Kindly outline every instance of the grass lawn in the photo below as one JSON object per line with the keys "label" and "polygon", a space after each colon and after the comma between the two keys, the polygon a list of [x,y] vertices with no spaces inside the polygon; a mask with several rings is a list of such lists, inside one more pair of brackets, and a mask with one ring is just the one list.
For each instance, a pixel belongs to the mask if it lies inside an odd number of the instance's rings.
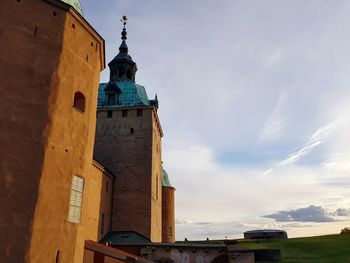
{"label": "grass lawn", "polygon": [[[282,255],[282,261],[278,262],[293,263],[313,263],[311,262],[320,263],[350,263],[350,234],[334,235],[300,238],[295,238],[284,240],[256,241],[252,241],[240,240],[239,243],[243,246],[254,248],[262,247],[273,248],[280,248]],[[270,261],[259,261],[262,263],[267,263]]]}

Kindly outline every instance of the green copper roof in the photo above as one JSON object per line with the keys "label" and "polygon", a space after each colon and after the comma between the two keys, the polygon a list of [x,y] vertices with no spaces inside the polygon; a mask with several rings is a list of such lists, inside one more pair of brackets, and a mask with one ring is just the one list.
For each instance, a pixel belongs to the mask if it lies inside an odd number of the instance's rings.
{"label": "green copper roof", "polygon": [[[145,89],[143,86],[139,85],[132,81],[123,80],[121,81],[116,81],[108,83],[100,83],[98,93],[98,109],[105,108],[112,108],[140,106],[150,106],[157,105],[157,100],[149,100]],[[115,100],[115,104],[109,105],[107,103],[106,92],[105,88],[106,88],[108,84],[112,84],[117,90],[118,94]]]}
{"label": "green copper roof", "polygon": [[161,170],[163,170],[162,179],[162,186],[165,187],[173,187],[170,182],[167,172],[163,169]]}
{"label": "green copper roof", "polygon": [[110,232],[105,236],[101,239],[100,243],[106,244],[107,242],[110,246],[131,245],[144,245],[149,244],[152,242],[151,241],[142,235],[134,231],[112,231],[114,232]]}
{"label": "green copper roof", "polygon": [[83,13],[80,2],[79,0],[60,0],[70,5],[79,13],[83,16]]}

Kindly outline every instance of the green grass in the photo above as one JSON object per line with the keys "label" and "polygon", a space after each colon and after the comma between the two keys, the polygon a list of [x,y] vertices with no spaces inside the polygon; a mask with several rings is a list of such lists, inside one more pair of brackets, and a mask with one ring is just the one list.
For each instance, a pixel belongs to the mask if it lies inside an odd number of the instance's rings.
{"label": "green grass", "polygon": [[[289,263],[350,263],[350,234],[334,235],[300,238],[296,238],[284,240],[256,241],[239,240],[240,245],[255,249],[260,247],[277,248],[281,250],[283,260],[278,262]],[[269,263],[269,261],[259,261],[262,263]]]}

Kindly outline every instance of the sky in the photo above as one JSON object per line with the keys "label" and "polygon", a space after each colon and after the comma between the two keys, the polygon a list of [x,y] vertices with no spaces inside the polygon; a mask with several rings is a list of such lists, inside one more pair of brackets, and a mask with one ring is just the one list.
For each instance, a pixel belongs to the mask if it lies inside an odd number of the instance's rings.
{"label": "sky", "polygon": [[[224,238],[242,238],[244,231],[255,229],[284,229],[292,237],[339,233],[342,228],[350,225],[350,73],[350,1],[342,0],[220,0],[216,1],[202,0],[144,0],[81,0],[84,16],[106,41],[106,58],[107,64],[117,53],[120,42],[121,16],[126,14],[129,19],[127,24],[129,53],[138,65],[136,82],[146,87],[150,99],[157,93],[160,107],[158,111],[164,133],[162,150],[164,165],[176,190],[176,240],[182,240],[186,237],[190,240]],[[101,82],[108,82],[109,70],[102,71]]]}

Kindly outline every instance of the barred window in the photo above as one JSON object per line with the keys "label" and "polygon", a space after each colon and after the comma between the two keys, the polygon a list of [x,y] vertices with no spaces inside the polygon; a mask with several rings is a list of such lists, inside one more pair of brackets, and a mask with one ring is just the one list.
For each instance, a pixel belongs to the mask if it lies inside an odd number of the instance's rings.
{"label": "barred window", "polygon": [[84,179],[78,176],[73,176],[71,193],[69,210],[68,221],[72,223],[80,223],[81,214],[82,200],[84,181]]}

